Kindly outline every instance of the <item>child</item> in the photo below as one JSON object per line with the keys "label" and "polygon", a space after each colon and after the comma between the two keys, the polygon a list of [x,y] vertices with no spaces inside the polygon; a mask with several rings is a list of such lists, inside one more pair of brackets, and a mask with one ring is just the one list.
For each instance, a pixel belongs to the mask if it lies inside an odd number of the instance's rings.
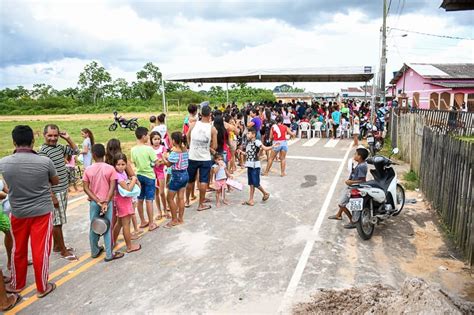
{"label": "child", "polygon": [[159,132],[162,138],[162,141],[166,148],[167,150],[170,146],[170,142],[168,137],[167,128],[166,123],[165,125],[166,114],[162,113],[158,116],[157,117],[157,125],[151,130]]}
{"label": "child", "polygon": [[[90,166],[85,171],[83,179],[84,190],[87,195],[90,202],[90,214],[91,222],[96,218],[102,215],[112,224],[113,205],[112,201],[115,189],[115,183],[117,179],[117,175],[113,166],[109,165],[104,162],[105,148],[102,144],[96,144],[92,146],[92,153],[95,163]],[[122,258],[125,254],[118,252],[112,252],[112,230],[110,227],[104,235],[104,240],[106,255],[104,261],[108,262],[117,259]],[[93,232],[91,226],[89,235],[91,250],[91,258],[98,258],[105,248],[98,246],[99,236]]]}
{"label": "child", "polygon": [[77,184],[76,171],[76,164],[75,155],[66,155],[65,160],[68,173],[69,185],[73,185],[75,192],[78,192]]}
{"label": "child", "polygon": [[354,144],[353,144],[356,148],[358,145],[358,140],[360,132],[360,126],[359,115],[358,111],[354,111],[353,116],[353,134]]}
{"label": "child", "polygon": [[[117,153],[114,158],[114,162],[117,179],[117,188],[115,192],[114,202],[116,209],[116,214],[120,223],[123,228],[123,234],[127,249],[127,253],[135,252],[141,249],[141,245],[132,244],[131,239],[130,223],[134,210],[132,201],[132,197],[125,197],[120,194],[118,188],[119,186],[128,191],[132,191],[138,180],[134,175],[129,182],[126,171],[127,163],[127,159],[126,155],[122,153]],[[120,232],[120,227],[117,232],[117,234]],[[115,240],[118,235],[116,235]]]}
{"label": "child", "polygon": [[[11,263],[13,244],[13,238],[11,232],[11,226],[10,222],[9,213],[3,207],[3,203],[8,196],[8,187],[6,183],[0,178],[0,231],[5,234],[4,242],[7,256],[7,269],[11,270]],[[0,279],[0,281],[11,280],[8,278],[4,279]]]}
{"label": "child", "polygon": [[[171,136],[173,146],[170,153],[164,156],[164,163],[172,170],[171,179],[169,186],[167,198],[169,206],[171,210],[172,217],[171,221],[166,224],[164,228],[171,228],[174,226],[184,223],[185,193],[187,184],[189,180],[188,171],[187,173],[189,155],[186,148],[183,144],[183,140],[181,132],[173,132]],[[177,195],[177,202],[175,202],[175,198]]]}
{"label": "child", "polygon": [[[137,145],[131,148],[131,153],[132,161],[135,165],[136,169],[137,177],[140,183],[141,188],[141,192],[138,198],[138,211],[141,222],[140,228],[144,228],[148,226],[150,232],[158,228],[154,221],[153,212],[153,201],[155,200],[156,178],[153,167],[157,162],[156,152],[148,144],[149,142],[148,129],[144,127],[139,127],[134,131],[137,139]],[[146,209],[148,221],[145,221],[144,212],[144,202],[146,205]]]}
{"label": "child", "polygon": [[[248,129],[247,136],[248,142],[246,148],[246,154],[247,160],[245,164],[247,168],[248,179],[248,183],[250,187],[250,195],[249,200],[242,203],[243,205],[254,206],[254,198],[255,188],[257,188],[263,195],[262,201],[265,201],[269,199],[270,195],[260,184],[260,172],[261,166],[260,162],[258,158],[258,153],[261,147],[264,150],[271,150],[273,147],[268,147],[263,145],[261,141],[256,139],[256,130],[252,127]],[[275,148],[277,145],[275,143]]]}
{"label": "child", "polygon": [[298,123],[297,123],[295,118],[294,117],[291,121],[291,131],[294,133],[296,133],[298,129]]}
{"label": "child", "polygon": [[214,157],[214,162],[216,163],[212,166],[212,170],[214,177],[214,185],[216,189],[216,206],[220,208],[220,198],[222,194],[222,203],[229,206],[229,203],[225,197],[225,190],[227,186],[226,182],[227,178],[232,177],[227,169],[222,155],[217,153]]}
{"label": "child", "polygon": [[365,182],[367,174],[368,167],[365,161],[368,157],[368,153],[367,149],[363,148],[357,148],[355,154],[353,158],[358,164],[352,171],[348,180],[345,181],[346,186],[342,192],[339,203],[339,210],[336,215],[328,217],[328,219],[338,220],[342,220],[342,213],[344,212],[348,217],[350,221],[348,224],[344,225],[344,228],[351,229],[356,227],[352,220],[352,216],[350,212],[346,206],[349,201],[350,186],[355,184]]}
{"label": "child", "polygon": [[153,130],[156,126],[156,118],[157,120],[156,116],[152,115],[152,117],[151,115],[149,119],[150,123],[150,128],[148,129]]}
{"label": "child", "polygon": [[[158,164],[154,166],[154,171],[156,178],[156,203],[158,211],[158,215],[156,219],[161,220],[163,216],[167,216],[166,211],[167,208],[165,190],[165,172],[164,168],[163,155],[166,151],[166,149],[162,142],[161,134],[157,131],[153,131],[150,135],[150,142],[158,160]],[[163,206],[161,209],[160,202],[160,198]]]}

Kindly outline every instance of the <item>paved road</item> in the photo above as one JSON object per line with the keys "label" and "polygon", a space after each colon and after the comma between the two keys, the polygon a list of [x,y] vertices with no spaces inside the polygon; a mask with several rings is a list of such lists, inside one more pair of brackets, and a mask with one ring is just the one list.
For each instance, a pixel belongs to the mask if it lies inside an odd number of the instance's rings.
{"label": "paved road", "polygon": [[[415,213],[408,210],[400,219],[378,229],[371,242],[361,242],[354,231],[345,231],[340,223],[326,220],[327,215],[335,211],[339,192],[347,175],[346,158],[353,154],[349,140],[332,141],[325,140],[299,140],[290,146],[287,177],[281,179],[276,168],[270,177],[262,177],[262,184],[272,195],[266,203],[259,202],[253,207],[239,205],[247,196],[247,190],[231,193],[232,206],[197,213],[195,204],[185,214],[185,225],[171,230],[161,228],[144,236],[140,241],[143,247],[142,251],[128,255],[123,259],[110,263],[89,258],[88,233],[88,208],[84,200],[76,202],[70,207],[69,222],[66,227],[66,240],[76,247],[81,260],[77,263],[70,264],[53,254],[51,262],[51,276],[58,285],[57,291],[41,301],[27,291],[26,300],[16,310],[23,314],[53,314],[142,313],[146,312],[187,313],[268,313],[287,312],[292,304],[305,299],[317,288],[340,288],[368,283],[379,282],[398,286],[411,271],[392,259],[402,252],[404,256],[415,259],[418,251],[406,235],[415,235],[416,226],[426,226],[431,220],[430,215]],[[238,179],[245,181],[245,173]],[[29,283],[33,283],[31,269]],[[0,257],[4,262],[4,251]]]}

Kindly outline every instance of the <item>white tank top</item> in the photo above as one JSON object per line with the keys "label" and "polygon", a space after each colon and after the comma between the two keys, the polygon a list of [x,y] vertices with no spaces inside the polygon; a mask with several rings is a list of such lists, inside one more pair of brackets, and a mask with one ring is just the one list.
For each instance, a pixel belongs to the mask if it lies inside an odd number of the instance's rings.
{"label": "white tank top", "polygon": [[189,159],[197,161],[210,161],[211,159],[210,149],[211,137],[211,130],[212,126],[211,123],[204,123],[200,121],[197,121],[191,133],[191,140],[189,154]]}

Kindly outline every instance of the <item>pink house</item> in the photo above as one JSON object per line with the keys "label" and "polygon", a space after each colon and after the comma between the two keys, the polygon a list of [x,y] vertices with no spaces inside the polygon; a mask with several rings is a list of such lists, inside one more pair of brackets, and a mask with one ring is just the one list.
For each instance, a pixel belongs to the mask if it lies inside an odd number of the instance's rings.
{"label": "pink house", "polygon": [[402,68],[398,71],[390,82],[391,86],[388,90],[388,96],[398,99],[399,104],[403,107],[408,105],[416,108],[449,110],[454,106],[459,110],[465,108],[464,110],[474,111],[474,63],[452,64],[438,64],[414,63],[412,64],[404,64]]}

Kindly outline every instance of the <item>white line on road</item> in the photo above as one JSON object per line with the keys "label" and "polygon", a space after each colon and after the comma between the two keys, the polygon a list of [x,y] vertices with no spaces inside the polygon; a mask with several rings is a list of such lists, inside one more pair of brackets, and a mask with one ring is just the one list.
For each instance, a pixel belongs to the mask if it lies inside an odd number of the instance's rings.
{"label": "white line on road", "polygon": [[76,202],[87,198],[87,195],[85,194],[83,195],[78,197],[70,200],[68,201],[68,205],[69,205]]}
{"label": "white line on road", "polygon": [[288,141],[288,146],[290,146],[301,140],[301,138],[296,138]]}
{"label": "white line on road", "polygon": [[281,314],[291,313],[291,307],[293,298],[302,276],[310,255],[314,246],[315,241],[318,237],[319,231],[323,221],[325,219],[327,210],[335,191],[335,189],[342,172],[346,165],[346,161],[352,148],[351,144],[346,152],[342,161],[337,171],[321,209],[312,230],[313,237],[307,241],[291,279],[279,308],[278,313]]}
{"label": "white line on road", "polygon": [[320,138],[313,138],[309,140],[304,143],[303,146],[313,146],[318,142],[320,141]]}
{"label": "white line on road", "polygon": [[331,139],[323,146],[327,148],[334,147],[335,147],[339,141],[339,139]]}
{"label": "white line on road", "polygon": [[285,158],[290,159],[300,159],[305,160],[322,161],[340,162],[344,161],[342,160],[344,159],[334,158],[314,157],[302,156],[288,156]]}

